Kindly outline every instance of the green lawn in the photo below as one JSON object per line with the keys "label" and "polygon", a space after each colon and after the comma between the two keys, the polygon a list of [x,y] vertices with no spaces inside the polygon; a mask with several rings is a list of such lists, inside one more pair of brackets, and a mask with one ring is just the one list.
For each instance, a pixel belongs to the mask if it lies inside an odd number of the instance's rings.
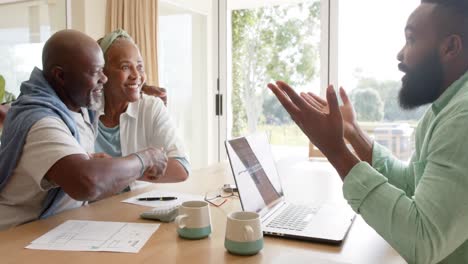
{"label": "green lawn", "polygon": [[259,125],[258,130],[261,131],[265,131],[269,137],[270,141],[270,144],[275,145],[280,145],[303,146],[308,146],[309,141],[300,129],[294,124],[289,125],[282,125],[278,126],[272,125]]}

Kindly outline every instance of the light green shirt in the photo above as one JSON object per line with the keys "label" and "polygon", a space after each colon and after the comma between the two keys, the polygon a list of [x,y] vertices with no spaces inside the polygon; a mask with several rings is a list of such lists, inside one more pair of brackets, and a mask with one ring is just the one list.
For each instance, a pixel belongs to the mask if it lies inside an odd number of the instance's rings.
{"label": "light green shirt", "polygon": [[468,263],[468,74],[465,74],[448,88],[433,104],[428,110],[417,127],[415,152],[408,164],[394,158],[387,149],[375,143],[373,147],[372,167],[367,163],[361,162],[354,166],[344,180],[343,193],[351,207],[395,249],[410,263]]}

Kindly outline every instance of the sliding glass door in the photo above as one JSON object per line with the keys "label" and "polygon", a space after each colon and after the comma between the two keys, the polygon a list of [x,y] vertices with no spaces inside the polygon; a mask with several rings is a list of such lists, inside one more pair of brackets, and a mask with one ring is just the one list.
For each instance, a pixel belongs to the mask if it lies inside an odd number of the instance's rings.
{"label": "sliding glass door", "polygon": [[[399,158],[406,160],[411,156],[413,132],[417,122],[428,106],[421,107],[413,111],[403,111],[398,105],[398,92],[401,86],[401,78],[403,74],[398,69],[397,54],[405,43],[404,30],[408,16],[419,4],[420,0],[401,0],[387,1],[360,0],[356,1],[339,1],[338,70],[338,83],[344,87],[351,99],[357,113],[357,117],[361,124],[374,139],[388,148]],[[362,10],[372,10],[366,13]]]}
{"label": "sliding glass door", "polygon": [[[221,20],[220,44],[225,40],[225,46],[221,45],[221,83],[226,86],[222,90],[227,106],[221,131],[225,131],[224,139],[264,131],[269,137],[273,151],[278,158],[294,153],[300,153],[311,156],[318,156],[322,154],[312,146],[266,87],[267,83],[277,80],[283,80],[289,83],[298,91],[310,91],[324,96],[327,84],[334,84],[337,90],[341,85],[347,90],[356,109],[359,121],[376,141],[385,145],[402,159],[407,159],[411,153],[413,133],[416,122],[425,110],[425,106],[411,112],[401,111],[397,99],[401,75],[397,67],[396,55],[404,44],[404,27],[409,14],[421,2],[417,0],[399,0],[382,3],[378,1],[366,0],[345,1],[340,0],[225,0],[222,12],[227,15]],[[224,149],[220,142],[221,154]]]}
{"label": "sliding glass door", "polygon": [[322,24],[321,18],[322,6],[321,0],[308,0],[298,1],[294,0],[272,1],[233,1],[227,1],[226,33],[227,43],[226,47],[227,57],[227,85],[226,89],[227,97],[227,117],[226,122],[227,138],[236,137],[258,132],[263,132],[267,134],[276,157],[293,153],[308,153],[308,140],[293,122],[274,96],[266,87],[267,83],[282,80],[287,82],[299,91],[313,91],[320,94],[322,66],[321,64]]}

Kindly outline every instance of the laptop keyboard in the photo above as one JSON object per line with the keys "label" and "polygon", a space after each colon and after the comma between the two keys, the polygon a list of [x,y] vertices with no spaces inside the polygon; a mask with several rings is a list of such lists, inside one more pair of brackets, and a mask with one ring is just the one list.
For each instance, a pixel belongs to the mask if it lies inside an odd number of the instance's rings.
{"label": "laptop keyboard", "polygon": [[298,231],[303,231],[306,227],[310,220],[312,215],[316,214],[320,207],[312,207],[301,205],[290,204],[279,214],[268,224],[267,223],[267,227],[283,229]]}

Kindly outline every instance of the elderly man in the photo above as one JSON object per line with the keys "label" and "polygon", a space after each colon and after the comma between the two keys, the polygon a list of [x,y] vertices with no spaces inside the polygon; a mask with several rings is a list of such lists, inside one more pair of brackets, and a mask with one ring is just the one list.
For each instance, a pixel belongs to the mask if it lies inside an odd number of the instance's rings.
{"label": "elderly man", "polygon": [[119,158],[111,158],[104,154],[93,154],[96,124],[92,112],[88,112],[87,108],[96,109],[102,97],[103,84],[107,81],[107,77],[103,74],[104,60],[101,49],[94,40],[80,32],[71,30],[63,30],[53,35],[45,44],[42,55],[43,71],[35,68],[31,74],[30,79],[22,84],[20,96],[12,106],[6,118],[0,149],[0,230],[80,206],[85,201],[103,198],[116,193],[137,179],[149,181],[154,181],[164,174],[167,162],[167,156],[159,149],[150,148]]}
{"label": "elderly man", "polygon": [[[468,177],[468,142],[466,138],[468,131],[468,0],[423,0],[409,18],[405,29],[406,43],[396,58],[400,61],[398,68],[405,73],[399,96],[400,105],[404,108],[414,108],[427,103],[433,103],[416,128],[416,148],[409,164],[397,160],[384,148],[370,139],[357,124],[352,107],[345,93],[341,90],[343,105],[340,110],[335,92],[331,86],[327,89],[327,102],[312,94],[298,94],[284,82],[268,85],[308,138],[323,152],[342,178],[344,195],[353,209],[384,238],[410,263],[468,263]],[[343,136],[348,140],[356,151],[357,156],[347,148]]]}

